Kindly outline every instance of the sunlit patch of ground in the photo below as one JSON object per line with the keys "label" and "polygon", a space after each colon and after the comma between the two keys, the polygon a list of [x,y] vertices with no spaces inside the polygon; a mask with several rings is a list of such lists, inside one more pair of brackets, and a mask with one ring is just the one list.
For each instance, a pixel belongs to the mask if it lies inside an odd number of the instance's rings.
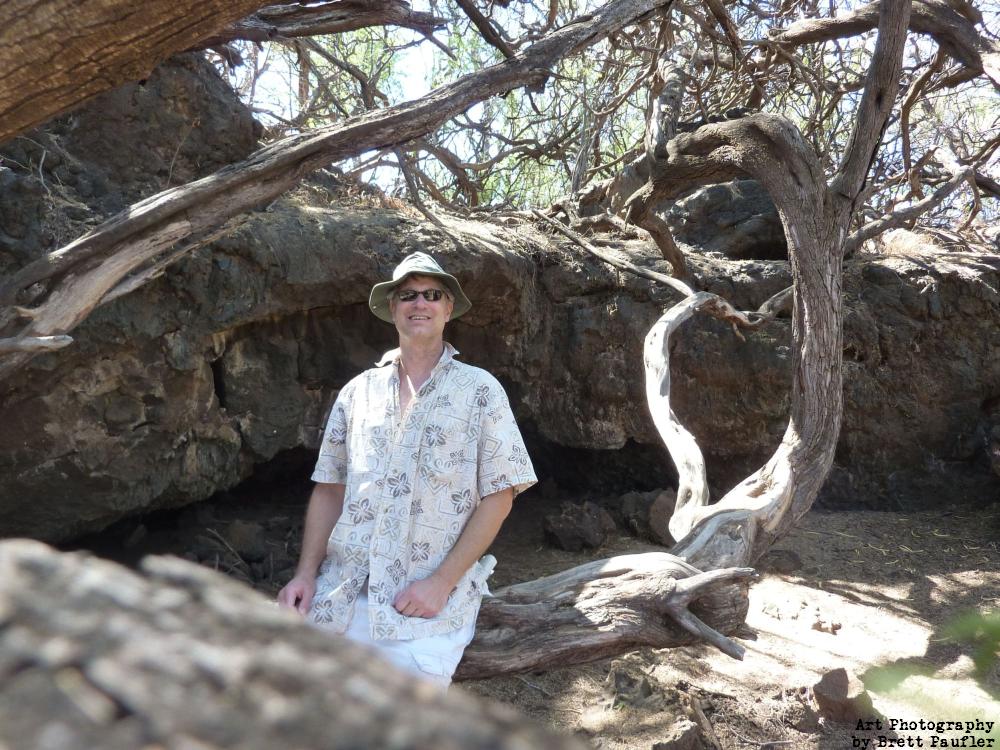
{"label": "sunlit patch of ground", "polygon": [[[916,514],[853,512],[808,514],[797,530],[775,547],[787,561],[790,554],[795,569],[783,575],[768,571],[752,589],[744,661],[735,661],[707,646],[641,651],[617,659],[541,674],[488,680],[463,687],[504,701],[567,732],[577,733],[596,747],[646,750],[660,740],[681,710],[673,701],[698,700],[722,749],[756,747],[768,741],[781,741],[776,747],[833,750],[853,747],[853,738],[922,738],[928,747],[933,731],[859,732],[855,727],[809,721],[809,691],[824,673],[841,666],[876,687],[874,667],[887,667],[897,675],[895,686],[871,693],[876,707],[886,717],[902,721],[1000,719],[1000,666],[984,677],[975,677],[968,645],[949,642],[941,633],[963,611],[987,611],[1000,603],[1000,506],[979,513],[951,508]],[[506,582],[537,577],[595,557],[662,549],[624,536],[616,537],[597,553],[571,554],[544,546],[537,518],[521,518],[497,545]],[[615,669],[648,680],[654,695],[637,705],[613,705],[605,679]]]}

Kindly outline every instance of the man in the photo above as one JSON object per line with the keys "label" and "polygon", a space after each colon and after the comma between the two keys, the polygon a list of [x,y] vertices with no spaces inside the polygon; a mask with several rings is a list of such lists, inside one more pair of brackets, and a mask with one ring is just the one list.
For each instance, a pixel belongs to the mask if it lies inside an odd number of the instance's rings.
{"label": "man", "polygon": [[306,514],[302,550],[296,576],[278,593],[279,604],[294,607],[316,625],[374,645],[395,664],[446,687],[474,633],[475,620],[495,559],[483,555],[508,514],[515,495],[537,481],[503,389],[492,375],[454,359],[457,351],[443,340],[444,324],[472,307],[455,277],[447,274],[430,255],[415,252],[400,263],[391,280],[373,286],[368,304],[376,316],[397,326],[400,348],[386,353],[377,365],[343,386],[330,415],[313,478],[316,483]]}

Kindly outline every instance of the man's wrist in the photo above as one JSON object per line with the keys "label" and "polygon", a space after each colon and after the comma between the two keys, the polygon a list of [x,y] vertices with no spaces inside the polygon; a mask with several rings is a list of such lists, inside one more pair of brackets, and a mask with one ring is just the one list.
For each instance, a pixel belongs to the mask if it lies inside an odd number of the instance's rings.
{"label": "man's wrist", "polygon": [[437,569],[430,577],[436,584],[446,589],[450,592],[456,587],[461,579],[461,575],[454,577],[443,566]]}
{"label": "man's wrist", "polygon": [[300,561],[296,569],[295,577],[300,577],[311,578],[316,576],[322,560],[314,562],[300,560]]}

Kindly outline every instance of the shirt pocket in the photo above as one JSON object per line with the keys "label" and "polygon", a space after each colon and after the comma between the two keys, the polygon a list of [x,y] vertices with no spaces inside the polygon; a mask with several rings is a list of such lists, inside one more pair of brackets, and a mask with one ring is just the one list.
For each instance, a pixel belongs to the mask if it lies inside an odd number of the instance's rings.
{"label": "shirt pocket", "polygon": [[477,441],[474,435],[470,433],[468,424],[459,418],[445,418],[425,428],[424,448],[430,452],[431,462],[435,469],[448,474],[461,473],[468,473],[469,465],[474,466],[476,461]]}
{"label": "shirt pocket", "polygon": [[387,463],[391,445],[391,425],[383,418],[366,418],[360,429],[353,431],[350,441],[350,458],[348,468],[349,474],[372,474],[384,469]]}

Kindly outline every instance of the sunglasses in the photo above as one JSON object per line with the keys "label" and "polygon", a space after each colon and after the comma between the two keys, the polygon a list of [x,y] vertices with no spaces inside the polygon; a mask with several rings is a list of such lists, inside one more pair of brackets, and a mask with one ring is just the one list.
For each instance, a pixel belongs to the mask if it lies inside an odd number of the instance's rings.
{"label": "sunglasses", "polygon": [[403,290],[395,293],[396,299],[402,302],[412,302],[416,300],[418,296],[422,296],[426,302],[436,302],[441,300],[446,294],[443,290],[434,288],[420,291],[414,290]]}

